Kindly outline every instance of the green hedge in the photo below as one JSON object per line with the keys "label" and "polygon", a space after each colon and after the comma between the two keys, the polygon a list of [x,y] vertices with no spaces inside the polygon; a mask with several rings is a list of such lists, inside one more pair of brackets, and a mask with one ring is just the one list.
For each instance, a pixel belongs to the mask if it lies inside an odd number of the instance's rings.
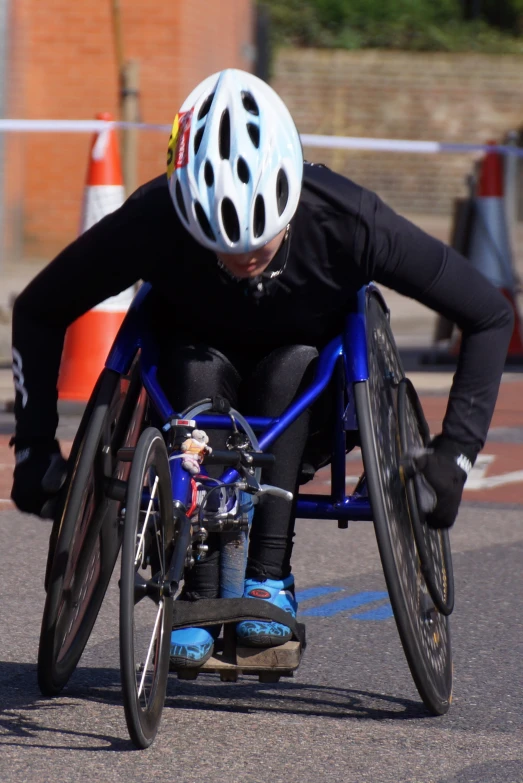
{"label": "green hedge", "polygon": [[270,10],[272,37],[275,42],[304,46],[356,49],[363,48],[380,48],[435,51],[476,51],[496,53],[523,53],[523,0],[482,0],[480,20],[464,21],[461,0],[260,0]]}

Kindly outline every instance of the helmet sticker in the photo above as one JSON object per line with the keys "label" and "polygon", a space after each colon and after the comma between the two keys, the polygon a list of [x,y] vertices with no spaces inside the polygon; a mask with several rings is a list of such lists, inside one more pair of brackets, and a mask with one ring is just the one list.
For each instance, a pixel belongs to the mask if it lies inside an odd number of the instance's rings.
{"label": "helmet sticker", "polygon": [[168,147],[167,164],[167,175],[170,179],[174,170],[180,168],[187,166],[189,159],[189,140],[193,108],[186,112],[180,112],[176,115],[174,120]]}

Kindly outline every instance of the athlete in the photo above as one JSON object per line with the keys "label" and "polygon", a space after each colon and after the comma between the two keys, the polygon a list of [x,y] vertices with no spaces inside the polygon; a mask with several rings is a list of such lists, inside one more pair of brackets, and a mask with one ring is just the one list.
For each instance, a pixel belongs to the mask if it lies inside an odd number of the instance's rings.
{"label": "athlete", "polygon": [[[231,69],[209,76],[193,90],[176,116],[169,146],[167,172],[142,186],[122,207],[100,221],[61,252],[16,299],[13,317],[13,342],[16,395],[15,467],[12,497],[19,510],[45,516],[66,472],[55,433],[58,421],[56,385],[65,332],[71,322],[102,301],[143,279],[152,285],[151,317],[160,348],[159,379],[175,410],[181,410],[198,399],[219,394],[250,415],[275,416],[294,400],[311,378],[320,348],[341,331],[349,304],[360,286],[374,280],[426,305],[456,323],[462,331],[461,351],[441,431],[416,464],[438,500],[427,520],[432,527],[450,527],[455,521],[467,474],[486,440],[513,327],[513,313],[505,298],[459,254],[392,211],[377,195],[324,167],[304,162],[298,132],[286,106],[272,88],[251,74]],[[291,569],[294,510],[287,501],[269,496],[257,507],[252,525],[244,595],[262,596],[295,616],[297,606]],[[264,480],[295,493],[303,477],[302,463],[321,464],[322,435],[328,430],[330,401],[327,393],[274,443],[275,467],[265,471]],[[185,598],[218,597],[220,548],[218,535],[209,537],[209,555],[190,570],[185,586]],[[207,628],[173,631],[171,652],[178,664],[201,665],[212,654],[215,634]],[[246,646],[280,645],[292,636],[285,625],[268,622],[244,622],[237,625],[237,635]]]}

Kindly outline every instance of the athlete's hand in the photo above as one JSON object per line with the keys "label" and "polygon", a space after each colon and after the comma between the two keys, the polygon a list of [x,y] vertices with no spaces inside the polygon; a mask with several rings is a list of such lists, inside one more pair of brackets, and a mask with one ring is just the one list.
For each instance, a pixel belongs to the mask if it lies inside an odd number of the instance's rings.
{"label": "athlete's hand", "polygon": [[428,525],[434,529],[449,528],[454,524],[462,497],[463,489],[469,472],[472,466],[472,460],[464,453],[465,449],[458,444],[438,435],[432,442],[428,448],[415,455],[411,461],[411,472],[415,473],[418,499]]}
{"label": "athlete's hand", "polygon": [[61,454],[58,441],[53,439],[20,439],[14,438],[12,442],[15,447],[15,465],[11,498],[19,510],[27,513],[31,513],[44,518],[52,518],[57,494],[65,482],[67,471],[67,463]]}

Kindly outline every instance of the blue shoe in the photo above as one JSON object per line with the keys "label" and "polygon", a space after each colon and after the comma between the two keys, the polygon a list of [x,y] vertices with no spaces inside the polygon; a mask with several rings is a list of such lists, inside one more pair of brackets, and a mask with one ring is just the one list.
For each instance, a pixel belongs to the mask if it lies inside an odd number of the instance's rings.
{"label": "blue shoe", "polygon": [[[237,624],[236,631],[238,642],[243,646],[262,647],[278,646],[291,640],[292,634],[290,628],[280,623],[269,621],[248,620]],[[262,582],[251,579],[245,580],[243,597],[249,597],[267,600],[287,612],[294,618],[296,614],[298,606],[294,596],[294,579],[292,575],[281,581],[268,579]]]}
{"label": "blue shoe", "polygon": [[214,637],[206,628],[196,628],[175,629],[171,632],[170,655],[170,664],[172,668],[181,668],[198,667],[204,664],[212,655],[214,648]]}

